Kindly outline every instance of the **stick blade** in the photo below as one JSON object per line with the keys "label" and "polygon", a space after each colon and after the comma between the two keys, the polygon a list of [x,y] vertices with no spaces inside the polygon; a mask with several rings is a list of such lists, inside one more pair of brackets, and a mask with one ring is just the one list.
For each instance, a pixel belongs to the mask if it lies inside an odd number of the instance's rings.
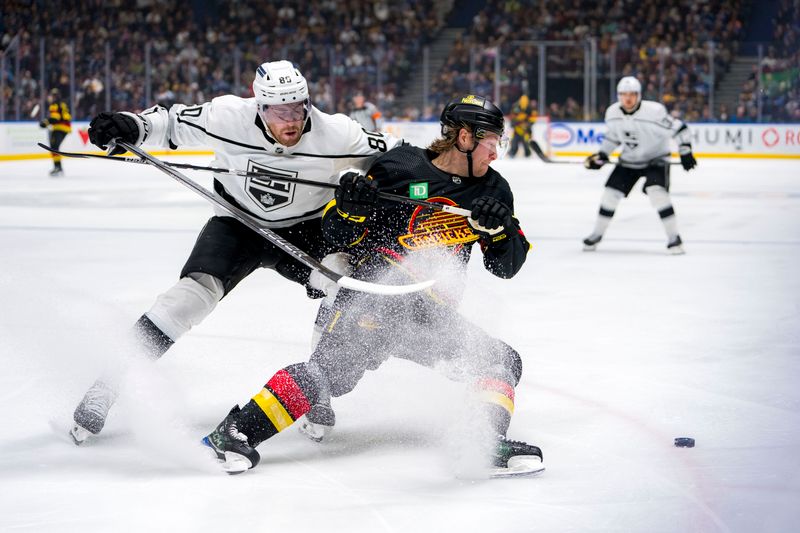
{"label": "stick blade", "polygon": [[337,280],[337,284],[345,288],[367,293],[385,295],[397,295],[408,294],[424,290],[432,286],[437,280],[428,280],[417,283],[405,285],[390,285],[373,283],[344,276]]}

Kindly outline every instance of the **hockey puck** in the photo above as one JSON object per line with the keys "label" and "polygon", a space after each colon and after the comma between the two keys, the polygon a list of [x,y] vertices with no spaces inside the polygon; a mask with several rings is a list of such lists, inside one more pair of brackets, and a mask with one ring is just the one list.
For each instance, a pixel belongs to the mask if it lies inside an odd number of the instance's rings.
{"label": "hockey puck", "polygon": [[693,438],[685,437],[679,437],[674,439],[674,445],[677,447],[686,447],[691,448],[695,446],[695,441]]}

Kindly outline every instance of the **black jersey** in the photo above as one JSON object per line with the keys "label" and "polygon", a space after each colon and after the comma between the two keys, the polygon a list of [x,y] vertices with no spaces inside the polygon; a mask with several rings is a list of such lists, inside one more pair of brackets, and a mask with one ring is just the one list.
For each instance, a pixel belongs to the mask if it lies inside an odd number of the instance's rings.
{"label": "black jersey", "polygon": [[[401,257],[413,252],[434,247],[446,248],[466,262],[470,259],[472,245],[479,243],[484,254],[484,264],[489,271],[502,278],[509,278],[515,275],[524,262],[530,246],[519,227],[509,228],[499,236],[484,238],[473,232],[464,217],[423,207],[381,200],[371,216],[364,222],[355,222],[338,215],[334,200],[328,207],[323,218],[323,231],[327,239],[339,246],[352,246],[356,255],[384,254]],[[379,157],[367,172],[377,182],[378,191],[471,209],[474,200],[483,196],[494,196],[513,210],[513,196],[509,184],[498,172],[490,168],[485,176],[471,178],[447,173],[434,166],[432,160],[437,156],[433,152],[413,146],[403,146],[394,149]]]}

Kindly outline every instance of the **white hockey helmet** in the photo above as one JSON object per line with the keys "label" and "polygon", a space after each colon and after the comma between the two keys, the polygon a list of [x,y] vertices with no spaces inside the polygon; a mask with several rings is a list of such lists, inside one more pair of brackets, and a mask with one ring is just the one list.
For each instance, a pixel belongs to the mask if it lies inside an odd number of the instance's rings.
{"label": "white hockey helmet", "polygon": [[641,97],[641,84],[637,78],[632,76],[625,76],[618,82],[617,87],[617,94],[631,92],[639,94]]}
{"label": "white hockey helmet", "polygon": [[258,67],[252,86],[256,101],[261,105],[281,105],[299,102],[303,102],[309,98],[308,85],[305,79],[300,72],[291,62],[284,60],[265,62]]}

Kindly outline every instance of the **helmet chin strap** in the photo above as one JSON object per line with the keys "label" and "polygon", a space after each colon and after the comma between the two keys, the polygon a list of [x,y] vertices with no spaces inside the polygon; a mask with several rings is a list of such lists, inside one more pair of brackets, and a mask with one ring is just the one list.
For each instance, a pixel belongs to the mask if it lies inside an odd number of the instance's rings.
{"label": "helmet chin strap", "polygon": [[458,145],[458,143],[455,144],[456,149],[460,152],[466,154],[467,161],[468,165],[468,177],[471,178],[475,177],[473,174],[473,166],[472,155],[473,151],[477,148],[478,142],[474,141],[473,147],[468,150],[462,150]]}

